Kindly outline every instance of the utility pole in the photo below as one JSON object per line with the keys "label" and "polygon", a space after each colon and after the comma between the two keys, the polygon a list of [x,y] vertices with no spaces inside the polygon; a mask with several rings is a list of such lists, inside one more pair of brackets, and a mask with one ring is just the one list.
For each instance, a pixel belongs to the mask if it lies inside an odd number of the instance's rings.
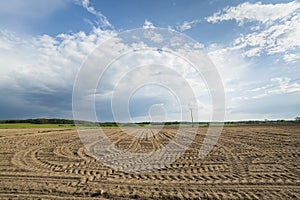
{"label": "utility pole", "polygon": [[190,108],[191,116],[192,123],[192,127],[194,127],[193,118],[193,113],[192,108]]}

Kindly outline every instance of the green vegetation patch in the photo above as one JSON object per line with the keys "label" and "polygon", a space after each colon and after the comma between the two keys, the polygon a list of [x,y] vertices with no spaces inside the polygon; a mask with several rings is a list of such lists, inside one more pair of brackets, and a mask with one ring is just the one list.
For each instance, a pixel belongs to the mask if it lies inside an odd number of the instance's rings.
{"label": "green vegetation patch", "polygon": [[24,129],[29,128],[27,129],[34,128],[77,128],[74,125],[70,124],[40,124],[22,123],[7,123],[3,124],[0,124],[0,129]]}

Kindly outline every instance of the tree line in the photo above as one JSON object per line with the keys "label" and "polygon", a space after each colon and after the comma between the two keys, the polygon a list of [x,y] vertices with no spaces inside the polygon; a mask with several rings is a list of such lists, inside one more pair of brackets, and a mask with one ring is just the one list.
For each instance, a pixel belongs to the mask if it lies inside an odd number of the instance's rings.
{"label": "tree line", "polygon": [[55,119],[57,118],[51,119],[43,118],[40,118],[36,119],[32,119],[16,120],[0,120],[0,123],[23,123],[40,124],[74,124],[74,120],[62,119]]}
{"label": "tree line", "polygon": [[[31,119],[13,120],[0,120],[0,124],[9,123],[22,123],[41,124],[70,124],[75,125],[75,121],[74,120],[66,119],[50,118],[52,119],[46,118],[39,118],[35,119]],[[296,117],[295,120],[266,120],[268,119],[262,120],[258,120],[238,121],[232,121],[224,122],[224,124],[289,124],[300,123],[300,117]],[[80,120],[81,121],[76,120],[76,124],[81,125],[90,125],[111,126],[117,126],[118,124],[119,123],[113,122],[95,122]],[[135,123],[141,126],[146,125],[152,124],[155,125],[170,125],[187,124],[191,124],[191,122],[182,122],[175,121],[171,122],[143,122]],[[194,124],[203,125],[207,125],[210,123],[208,122],[194,122]],[[134,123],[123,123],[129,125]]]}

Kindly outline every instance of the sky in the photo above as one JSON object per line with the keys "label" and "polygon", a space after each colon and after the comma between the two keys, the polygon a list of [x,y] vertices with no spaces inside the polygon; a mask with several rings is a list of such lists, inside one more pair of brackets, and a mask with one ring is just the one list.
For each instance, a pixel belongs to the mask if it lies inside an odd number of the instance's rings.
{"label": "sky", "polygon": [[[26,1],[12,0],[8,2],[3,0],[0,5],[0,119],[55,118],[73,118],[72,105],[73,88],[78,73],[90,54],[104,42],[117,35],[132,29],[163,28],[183,34],[198,43],[217,69],[223,83],[225,95],[225,121],[277,119],[293,119],[300,114],[300,1],[225,1],[221,0],[199,1],[195,0],[179,1],[159,0],[147,1],[129,0],[125,1],[81,0],[54,0],[50,1],[30,0]],[[204,80],[194,75],[193,69],[184,62],[163,52],[162,64],[174,67],[171,71],[165,68],[138,68],[127,74],[127,79],[121,76],[126,67],[126,63],[132,63],[138,59],[145,61],[151,66],[151,61],[143,54],[124,57],[121,64],[116,63],[105,75],[104,83],[96,87],[95,110],[99,121],[117,121],[122,119],[113,115],[113,111],[122,106],[121,98],[113,102],[111,98],[115,91],[119,98],[130,93],[130,86],[141,84],[141,80],[164,79],[172,91],[158,85],[143,86],[135,90],[127,106],[132,121],[161,121],[190,120],[190,109],[188,102],[180,107],[175,95],[184,97],[184,93],[190,90],[196,93],[195,105],[197,109],[198,122],[211,119],[212,103]],[[151,52],[146,55],[158,58],[160,54]],[[121,79],[122,85],[114,84]]]}

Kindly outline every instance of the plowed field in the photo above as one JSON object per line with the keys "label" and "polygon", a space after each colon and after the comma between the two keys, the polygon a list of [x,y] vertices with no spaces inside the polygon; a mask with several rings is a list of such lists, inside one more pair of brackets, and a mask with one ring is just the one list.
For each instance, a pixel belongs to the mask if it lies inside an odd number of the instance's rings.
{"label": "plowed field", "polygon": [[[202,159],[197,157],[206,132],[205,126],[199,129],[194,141],[183,155],[173,163],[162,169],[151,172],[135,173],[127,173],[115,170],[103,164],[93,157],[81,143],[76,130],[60,129],[0,129],[0,199],[93,199],[97,198],[104,199],[236,199],[300,199],[300,126],[293,125],[279,126],[228,126],[224,128],[217,144],[208,156]],[[159,148],[166,144],[167,138],[171,139],[177,130],[166,128],[152,137],[150,129],[140,129],[136,132],[150,135],[149,139],[127,136],[118,129],[104,129],[107,135],[116,146],[134,152],[150,152]]]}

